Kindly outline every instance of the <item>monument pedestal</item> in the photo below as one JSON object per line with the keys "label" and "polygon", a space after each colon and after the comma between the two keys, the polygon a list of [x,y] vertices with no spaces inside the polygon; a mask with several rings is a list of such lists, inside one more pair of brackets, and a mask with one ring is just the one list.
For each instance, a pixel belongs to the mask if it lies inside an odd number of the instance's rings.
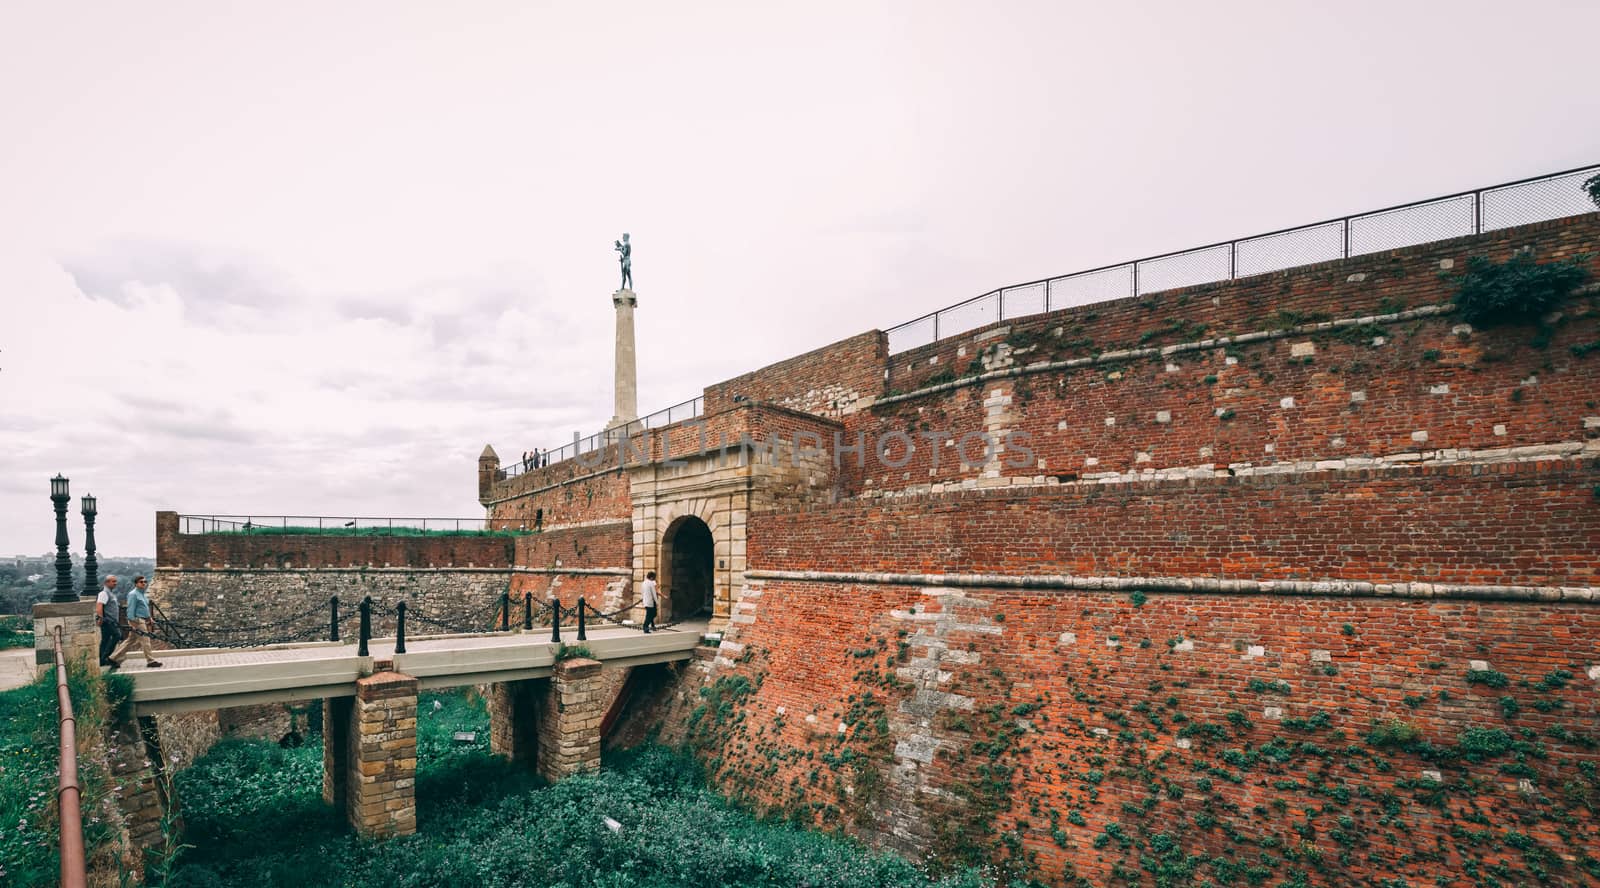
{"label": "monument pedestal", "polygon": [[626,424],[638,418],[634,312],[637,305],[637,295],[630,289],[624,288],[613,293],[613,304],[616,311],[614,378],[614,415],[606,427],[606,432]]}

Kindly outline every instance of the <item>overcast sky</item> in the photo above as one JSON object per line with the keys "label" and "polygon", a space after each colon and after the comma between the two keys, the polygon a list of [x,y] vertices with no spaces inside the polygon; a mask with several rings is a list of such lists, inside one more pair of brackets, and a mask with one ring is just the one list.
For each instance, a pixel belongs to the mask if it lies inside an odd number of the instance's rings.
{"label": "overcast sky", "polygon": [[47,479],[58,471],[101,499],[100,551],[153,555],[153,512],[477,516],[475,458],[487,441],[505,458],[593,431],[609,417],[614,239],[629,230],[635,242],[641,410],[696,396],[704,385],[871,328],[888,326],[996,286],[1600,160],[1600,97],[1593,70],[1600,3],[1571,2],[1111,3],[692,3],[37,3],[0,0],[0,554],[46,552],[54,540]]}

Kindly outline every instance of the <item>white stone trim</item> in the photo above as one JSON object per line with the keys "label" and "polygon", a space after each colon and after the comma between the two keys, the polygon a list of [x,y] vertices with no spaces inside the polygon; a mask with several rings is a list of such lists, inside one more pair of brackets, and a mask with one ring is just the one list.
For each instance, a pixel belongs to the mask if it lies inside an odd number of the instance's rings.
{"label": "white stone trim", "polygon": [[1289,596],[1491,600],[1600,604],[1600,587],[1478,585],[1407,582],[1380,583],[1345,580],[1251,580],[1198,577],[1097,577],[1066,575],[939,574],[772,570],[750,569],[745,572],[746,579],[763,580],[930,586],[981,587],[1188,594],[1251,594]]}

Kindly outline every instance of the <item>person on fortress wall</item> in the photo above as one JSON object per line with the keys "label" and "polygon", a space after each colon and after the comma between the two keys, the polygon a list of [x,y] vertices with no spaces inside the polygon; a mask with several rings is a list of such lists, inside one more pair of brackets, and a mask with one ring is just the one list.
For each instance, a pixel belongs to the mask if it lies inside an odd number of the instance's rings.
{"label": "person on fortress wall", "polygon": [[129,634],[111,654],[110,658],[116,668],[120,666],[136,642],[144,655],[147,668],[159,668],[164,665],[153,657],[150,639],[155,630],[146,589],[147,581],[143,575],[134,579],[134,588],[128,595],[126,611],[129,628]]}
{"label": "person on fortress wall", "polygon": [[641,602],[644,606],[645,614],[642,628],[645,633],[653,632],[658,609],[658,592],[655,571],[649,571],[642,589]]}
{"label": "person on fortress wall", "polygon": [[96,598],[95,617],[100,631],[99,666],[115,668],[116,664],[110,657],[121,638],[121,631],[118,623],[121,607],[116,591],[118,580],[114,575],[108,575],[105,579],[103,585]]}

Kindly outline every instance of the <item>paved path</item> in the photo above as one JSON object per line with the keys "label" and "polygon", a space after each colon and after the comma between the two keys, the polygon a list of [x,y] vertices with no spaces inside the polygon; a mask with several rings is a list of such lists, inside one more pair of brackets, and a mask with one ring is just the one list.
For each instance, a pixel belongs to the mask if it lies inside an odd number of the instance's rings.
{"label": "paved path", "polygon": [[33,648],[0,650],[0,691],[8,690],[23,686],[34,679],[35,652]]}

